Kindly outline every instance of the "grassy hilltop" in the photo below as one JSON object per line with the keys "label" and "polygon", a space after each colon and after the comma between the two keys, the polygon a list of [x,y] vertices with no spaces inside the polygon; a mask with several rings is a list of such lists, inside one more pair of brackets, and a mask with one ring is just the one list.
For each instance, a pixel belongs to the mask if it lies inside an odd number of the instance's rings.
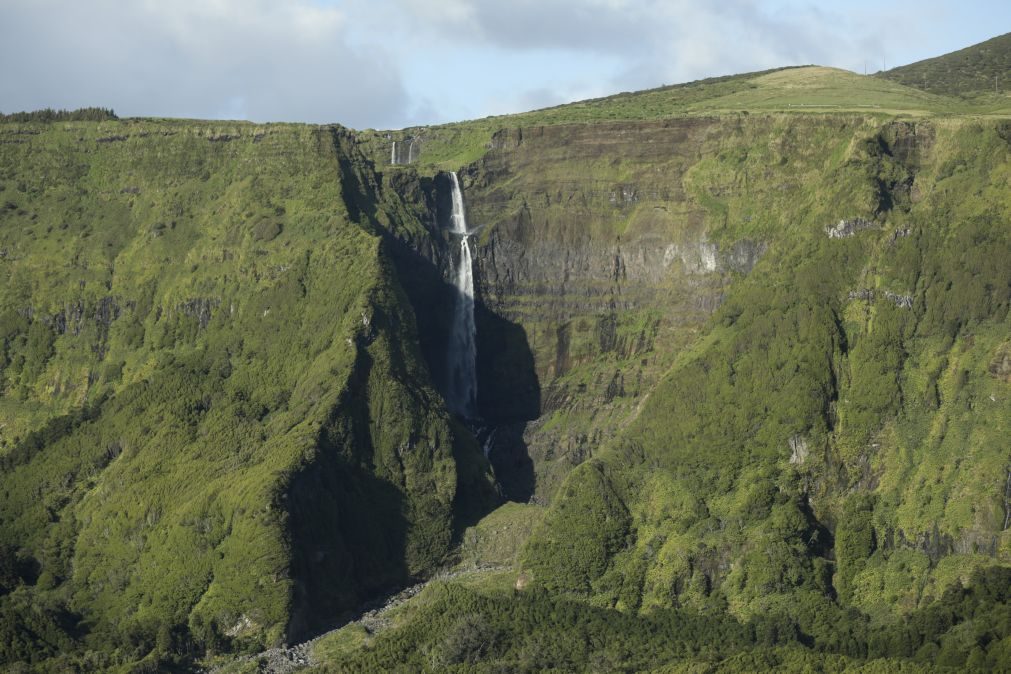
{"label": "grassy hilltop", "polygon": [[[312,646],[320,671],[929,671],[998,669],[1011,659],[1011,449],[1011,112],[1004,97],[961,97],[814,66],[707,80],[502,117],[387,133],[326,127],[157,120],[7,118],[0,128],[0,663],[16,671],[144,671],[218,664],[230,671],[258,671],[260,660],[230,658],[313,635],[352,617],[363,601],[450,566],[456,574],[379,616],[351,623]],[[453,248],[440,229],[447,203],[441,170],[459,171],[474,235],[478,291],[479,405],[494,434],[490,468],[470,430],[449,415],[439,394],[449,297],[444,273]],[[409,165],[389,166],[393,141],[416,144]]]}
{"label": "grassy hilltop", "polygon": [[918,89],[915,81],[898,77],[900,69],[889,71],[885,79],[828,67],[806,66],[715,78],[638,92],[631,92],[524,113],[435,126],[361,135],[363,145],[371,150],[370,155],[379,166],[390,161],[388,134],[395,139],[415,138],[421,148],[417,160],[418,166],[452,169],[473,161],[484,154],[494,132],[504,128],[617,121],[657,120],[700,115],[704,116],[764,112],[800,113],[805,114],[846,112],[892,116],[1009,115],[1011,104],[1007,96],[981,96],[969,100],[951,96],[952,91],[925,91]]}

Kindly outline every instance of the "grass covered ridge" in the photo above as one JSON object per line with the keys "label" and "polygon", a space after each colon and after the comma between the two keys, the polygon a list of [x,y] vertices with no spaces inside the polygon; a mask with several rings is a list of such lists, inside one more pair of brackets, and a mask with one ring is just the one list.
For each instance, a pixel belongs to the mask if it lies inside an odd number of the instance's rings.
{"label": "grass covered ridge", "polygon": [[[688,116],[723,116],[761,112],[816,113],[872,113],[883,118],[893,116],[1007,115],[1011,110],[1007,95],[958,97],[958,91],[942,87],[923,90],[916,78],[900,76],[903,69],[895,69],[881,76],[867,76],[840,69],[820,66],[802,66],[708,79],[636,92],[629,92],[522,113],[391,132],[364,131],[358,136],[363,148],[378,167],[390,164],[390,144],[395,140],[401,143],[415,142],[414,163],[425,169],[455,170],[480,158],[494,145],[494,134],[502,129],[525,128],[562,124],[585,124],[672,119]],[[993,85],[993,73],[988,70],[991,90]],[[906,68],[919,68],[920,63]]]}

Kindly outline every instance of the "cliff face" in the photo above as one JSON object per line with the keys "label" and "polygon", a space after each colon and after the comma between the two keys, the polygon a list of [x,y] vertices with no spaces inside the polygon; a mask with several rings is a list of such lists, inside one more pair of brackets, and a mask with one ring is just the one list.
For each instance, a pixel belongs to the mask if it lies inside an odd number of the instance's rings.
{"label": "cliff face", "polygon": [[[569,125],[503,130],[494,135],[484,157],[462,171],[470,224],[477,232],[479,297],[485,310],[479,316],[480,405],[485,419],[498,428],[492,456],[500,480],[512,498],[548,501],[563,476],[613,437],[629,420],[658,379],[694,339],[723,296],[727,285],[748,274],[765,251],[767,233],[760,227],[774,217],[761,211],[764,202],[778,211],[782,194],[798,189],[804,172],[815,170],[824,157],[791,156],[789,166],[779,165],[786,142],[796,145],[841,123],[816,120],[691,118],[665,121]],[[728,224],[724,202],[729,196],[753,200],[743,222]],[[846,142],[860,120],[843,120],[840,142]],[[726,173],[720,165],[728,161],[749,164],[739,173]]]}
{"label": "cliff face", "polygon": [[54,634],[41,656],[72,648],[77,624],[95,649],[129,661],[150,655],[244,648],[295,638],[337,619],[368,595],[435,569],[461,527],[497,501],[475,436],[447,413],[441,399],[453,298],[447,178],[423,157],[460,144],[469,160],[459,169],[476,251],[479,428],[504,497],[551,504],[521,556],[524,584],[622,610],[686,607],[749,616],[848,605],[881,619],[924,606],[974,568],[1008,563],[1009,307],[1011,300],[1007,122],[941,118],[910,123],[865,115],[726,114],[716,117],[540,126],[492,131],[477,152],[468,129],[426,130],[410,167],[368,160],[376,142],[337,128],[143,122],[3,125],[0,149],[0,461],[0,563],[18,573],[0,579],[3,643],[30,654],[27,626]]}
{"label": "cliff face", "polygon": [[[638,404],[719,303],[724,287],[732,277],[748,273],[762,251],[762,242],[743,239],[718,245],[710,236],[706,210],[690,195],[686,177],[700,158],[713,154],[725,129],[718,120],[690,119],[666,122],[564,126],[504,131],[494,137],[490,153],[466,176],[472,222],[487,229],[480,252],[483,300],[494,312],[523,327],[533,351],[535,373],[541,389],[537,421],[527,417],[522,439],[535,467],[534,494],[547,501],[567,470],[588,458],[626,424]],[[483,361],[488,382],[483,401],[493,415],[516,392],[509,375],[517,367],[492,347]],[[502,445],[506,455],[522,453],[523,447]]]}
{"label": "cliff face", "polygon": [[[694,151],[694,165],[669,175],[682,186],[683,231],[691,232],[692,212],[702,222],[691,245],[714,247],[716,263],[693,267],[682,260],[665,293],[655,291],[660,249],[685,241],[672,235],[656,244],[641,233],[633,211],[610,253],[627,284],[613,283],[634,312],[651,300],[662,317],[694,316],[698,338],[677,354],[632,414],[633,421],[592,462],[573,470],[527,551],[529,571],[549,588],[587,594],[595,601],[622,607],[728,604],[732,612],[747,617],[798,591],[832,594],[879,617],[929,604],[959,571],[1008,561],[1006,451],[1001,447],[1011,396],[993,371],[1006,345],[1011,279],[1000,261],[1009,253],[1008,147],[1001,122],[905,123],[830,117],[723,120]],[[599,191],[613,214],[622,212],[621,194],[663,194],[656,184],[638,182],[632,177]],[[524,260],[503,266],[495,230],[487,247],[491,279],[530,278]],[[594,174],[593,152],[576,142],[574,172]],[[505,219],[525,245],[539,245],[523,215]],[[515,312],[520,282],[488,295]],[[677,302],[680,291],[714,312],[708,320]],[[607,279],[602,252],[588,278]],[[597,317],[609,316],[611,297],[596,306]],[[608,400],[600,378],[595,410]],[[603,348],[572,371],[606,357]],[[702,279],[722,280],[707,296]],[[558,364],[538,371],[558,378]],[[583,531],[582,544],[562,534]],[[551,363],[549,343],[540,362]],[[530,312],[542,321],[551,311]],[[655,136],[645,135],[651,153]]]}
{"label": "cliff face", "polygon": [[21,600],[76,614],[88,624],[97,648],[123,647],[126,659],[157,651],[267,644],[327,625],[371,594],[433,569],[448,549],[458,512],[491,496],[475,441],[449,418],[419,352],[413,315],[371,220],[383,207],[376,194],[364,205],[358,187],[374,180],[344,129],[124,121],[103,124],[3,125],[0,152],[0,275],[0,441],[3,465],[0,528],[4,554],[37,569]]}
{"label": "cliff face", "polygon": [[[490,444],[492,462],[507,498],[553,502],[548,516],[527,548],[527,572],[549,589],[588,594],[596,602],[617,607],[711,605],[726,601],[737,615],[751,616],[768,596],[801,591],[836,597],[879,615],[928,604],[951,581],[953,570],[1007,561],[1005,455],[1000,447],[1009,397],[998,374],[1007,333],[1009,278],[998,262],[1008,253],[1008,147],[1003,122],[941,121],[905,122],[853,115],[729,115],[723,117],[506,129],[491,135],[486,154],[460,171],[478,252],[479,401],[484,419],[497,430]],[[436,209],[428,234],[404,244],[437,268],[446,261],[439,230],[445,190],[406,171],[388,179]],[[887,587],[896,601],[881,598],[874,587]],[[752,552],[775,540],[765,559]],[[961,427],[958,441],[943,429]]]}

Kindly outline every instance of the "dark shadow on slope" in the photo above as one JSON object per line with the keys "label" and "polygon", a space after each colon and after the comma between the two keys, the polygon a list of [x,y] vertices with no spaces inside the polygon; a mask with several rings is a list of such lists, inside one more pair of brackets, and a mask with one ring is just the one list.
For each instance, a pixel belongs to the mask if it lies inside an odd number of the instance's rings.
{"label": "dark shadow on slope", "polygon": [[322,449],[319,459],[294,479],[288,497],[292,543],[293,607],[286,637],[288,644],[302,641],[344,622],[363,602],[410,582],[404,561],[407,523],[402,514],[403,496],[394,486],[357,467],[342,461],[333,448]]}
{"label": "dark shadow on slope", "polygon": [[536,489],[536,479],[533,462],[524,435],[527,425],[526,420],[497,425],[489,447],[489,457],[503,496],[508,501],[527,503],[531,501]]}
{"label": "dark shadow on slope", "polygon": [[453,454],[456,466],[457,478],[456,492],[453,505],[453,522],[452,543],[454,547],[460,543],[465,529],[476,524],[483,517],[501,504],[502,497],[493,480],[489,479],[489,464],[483,455],[474,435],[461,421],[453,419],[454,435]]}
{"label": "dark shadow on slope", "polygon": [[433,385],[444,397],[446,390],[447,352],[454,307],[457,295],[455,287],[443,277],[437,265],[416,250],[412,242],[398,239],[388,236],[386,248],[391,255],[402,287],[414,311],[420,347],[429,371]]}
{"label": "dark shadow on slope", "polygon": [[322,632],[351,614],[363,601],[410,580],[405,561],[407,522],[403,495],[395,486],[376,477],[368,467],[375,450],[371,436],[367,396],[363,394],[372,366],[367,352],[359,352],[359,358],[349,391],[319,433],[315,459],[293,477],[285,497],[291,535],[292,575],[294,582],[293,604],[286,641],[292,643]]}
{"label": "dark shadow on slope", "polygon": [[836,567],[835,548],[835,539],[833,533],[825,523],[819,520],[811,506],[809,498],[805,495],[798,505],[799,509],[806,521],[807,529],[804,535],[807,543],[809,559],[813,562],[818,558],[826,562],[820,566],[814,565],[815,572],[820,571],[822,575],[815,578],[815,582],[821,587],[823,592],[832,599],[836,600],[838,596],[837,589],[833,583],[833,572]]}
{"label": "dark shadow on slope", "polygon": [[475,321],[477,325],[478,351],[477,357],[479,408],[482,417],[492,424],[512,423],[537,419],[541,411],[541,390],[534,364],[534,357],[524,328],[498,315],[479,302],[475,308]]}
{"label": "dark shadow on slope", "polygon": [[524,328],[492,312],[484,304],[477,304],[476,311],[478,350],[478,406],[482,417],[495,432],[489,457],[505,498],[511,501],[526,502],[534,495],[536,484],[534,466],[523,436],[527,423],[540,415],[541,403],[541,389],[534,365],[534,360]]}
{"label": "dark shadow on slope", "polygon": [[[432,386],[444,396],[447,347],[456,291],[440,272],[445,253],[445,245],[438,232],[435,182],[410,171],[396,172],[388,178],[376,173],[373,166],[354,146],[354,139],[346,132],[334,127],[331,137],[338,163],[343,198],[351,218],[383,237],[383,251],[392,261],[398,282],[413,311],[418,342]],[[462,530],[494,508],[501,501],[488,476],[488,466],[471,431],[461,423],[453,423],[453,454],[457,469],[457,488],[453,506],[455,540]],[[378,217],[380,202],[384,205],[384,218]]]}
{"label": "dark shadow on slope", "polygon": [[[524,328],[497,314],[482,301],[482,280],[477,263],[475,318],[477,328],[477,383],[479,420],[469,420],[483,427],[482,439],[494,431],[490,460],[504,497],[510,500],[525,502],[535,493],[533,464],[523,440],[523,431],[527,422],[540,416],[541,390],[534,366],[534,358]],[[452,241],[446,233],[450,229],[451,189],[446,173],[431,179],[421,179],[409,186],[425,194],[402,197],[407,201],[425,204],[434,211],[431,220],[425,223],[427,234],[424,240],[397,237],[387,231],[388,246],[403,287],[415,312],[421,348],[436,388],[445,396],[447,389],[447,355],[457,291],[450,281],[449,270],[453,256]],[[475,254],[481,256],[481,246],[475,246]],[[393,186],[400,191],[406,184]]]}

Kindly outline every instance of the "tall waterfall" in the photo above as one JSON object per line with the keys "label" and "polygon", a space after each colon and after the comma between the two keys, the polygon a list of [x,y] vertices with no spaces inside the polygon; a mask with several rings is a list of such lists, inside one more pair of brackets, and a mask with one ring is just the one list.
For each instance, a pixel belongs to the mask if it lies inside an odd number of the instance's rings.
{"label": "tall waterfall", "polygon": [[397,165],[397,142],[393,141],[392,144],[390,165]]}
{"label": "tall waterfall", "polygon": [[460,257],[453,274],[453,281],[457,291],[450,336],[448,358],[448,403],[453,412],[471,420],[476,417],[477,388],[476,367],[476,327],[474,317],[474,295],[473,264],[463,198],[456,172],[450,172],[452,194],[451,233],[460,236]]}

